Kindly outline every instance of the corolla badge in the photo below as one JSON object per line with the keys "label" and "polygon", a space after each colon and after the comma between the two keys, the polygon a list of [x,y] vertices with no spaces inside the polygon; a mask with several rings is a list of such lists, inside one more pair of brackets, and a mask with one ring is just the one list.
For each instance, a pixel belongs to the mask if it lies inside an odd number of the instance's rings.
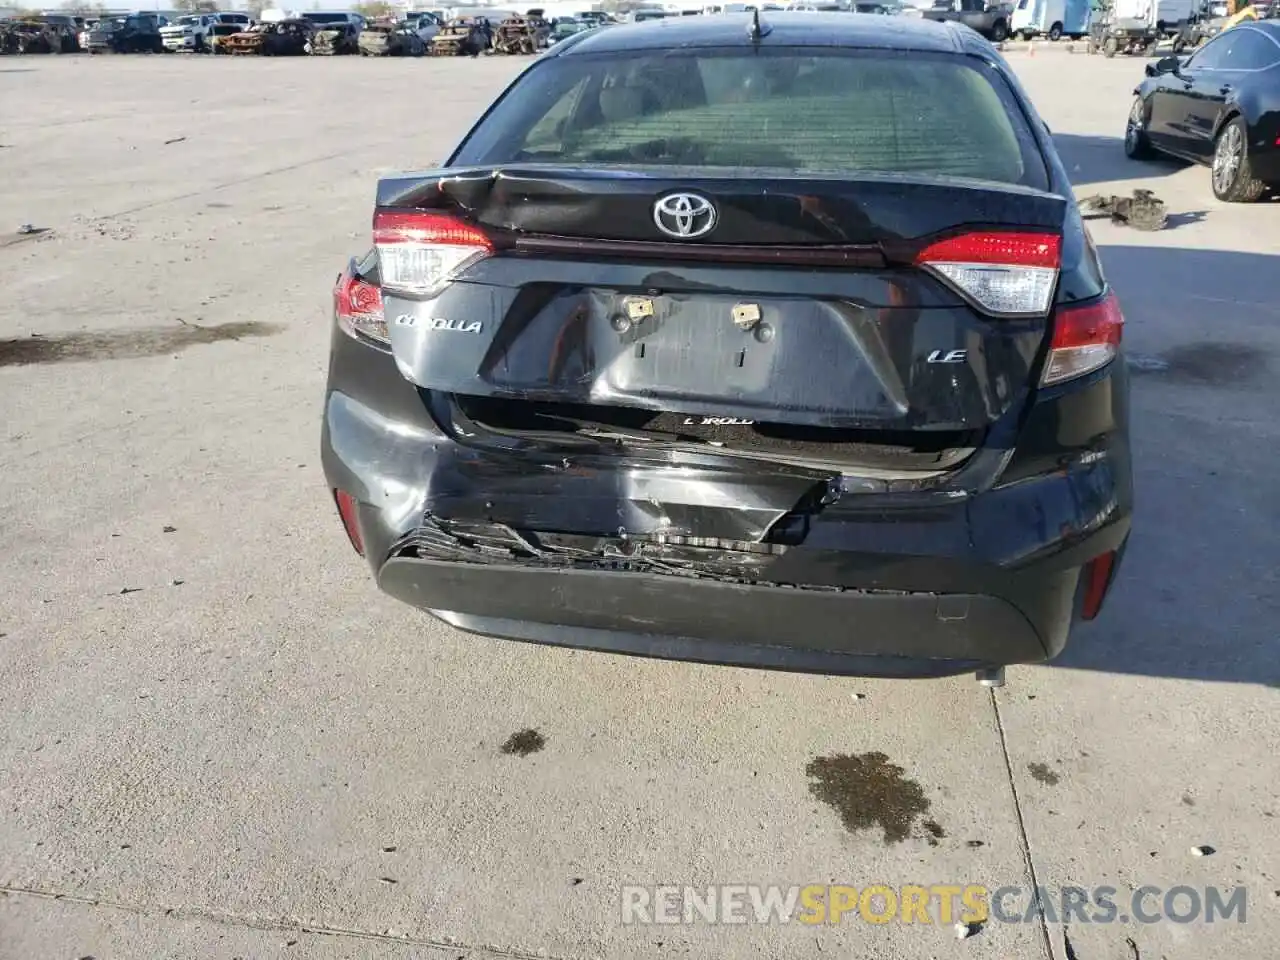
{"label": "corolla badge", "polygon": [[436,331],[450,331],[471,334],[481,333],[482,323],[478,321],[463,321],[441,318],[420,318],[410,314],[403,314],[396,317],[396,325]]}
{"label": "corolla badge", "polygon": [[691,193],[672,193],[657,199],[653,209],[653,220],[658,229],[669,236],[680,239],[692,239],[706,235],[716,226],[718,219],[716,208],[706,197]]}

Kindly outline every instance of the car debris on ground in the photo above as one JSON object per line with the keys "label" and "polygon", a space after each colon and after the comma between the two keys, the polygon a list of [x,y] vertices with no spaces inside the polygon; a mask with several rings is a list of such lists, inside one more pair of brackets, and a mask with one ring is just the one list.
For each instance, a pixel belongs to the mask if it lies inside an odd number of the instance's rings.
{"label": "car debris on ground", "polygon": [[1167,206],[1148,189],[1135,189],[1129,197],[1110,195],[1093,195],[1079,201],[1081,208],[1086,211],[1085,219],[1109,218],[1114,222],[1145,231],[1155,231],[1163,229],[1168,223]]}

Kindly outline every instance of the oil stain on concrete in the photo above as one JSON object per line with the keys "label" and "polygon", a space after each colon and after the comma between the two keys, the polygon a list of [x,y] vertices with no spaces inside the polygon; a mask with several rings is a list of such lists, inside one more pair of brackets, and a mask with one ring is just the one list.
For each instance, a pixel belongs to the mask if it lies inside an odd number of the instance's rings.
{"label": "oil stain on concrete", "polygon": [[945,838],[946,834],[944,828],[935,820],[929,819],[924,821],[922,825],[925,831],[927,841],[930,846],[938,846],[940,840]]}
{"label": "oil stain on concrete", "polygon": [[512,734],[502,745],[500,749],[503,754],[519,756],[523,757],[542,750],[546,742],[545,738],[537,729],[527,728]]}
{"label": "oil stain on concrete", "polygon": [[88,332],[54,336],[33,335],[27,338],[0,340],[0,367],[58,363],[139,358],[172,354],[194,346],[230,340],[265,337],[283,331],[283,326],[255,321],[241,321],[208,326],[181,324],[103,332]]}
{"label": "oil stain on concrete", "polygon": [[1055,772],[1046,764],[1042,762],[1034,762],[1027,765],[1028,769],[1034,779],[1040,783],[1051,786],[1056,785],[1060,782],[1060,776]]}
{"label": "oil stain on concrete", "polygon": [[[915,781],[904,776],[904,768],[890,762],[884,753],[876,751],[858,755],[839,754],[815,758],[806,765],[806,775],[811,778],[810,791],[815,797],[835,809],[846,829],[853,832],[880,828],[886,843],[898,843],[908,838],[917,820],[929,810],[930,804],[921,786]],[[935,821],[927,830],[933,843],[945,834]]]}
{"label": "oil stain on concrete", "polygon": [[1128,358],[1129,369],[1135,374],[1156,375],[1169,380],[1202,385],[1229,385],[1260,378],[1268,370],[1268,353],[1255,345],[1231,342],[1206,341],[1178,346],[1158,355],[1135,354]]}

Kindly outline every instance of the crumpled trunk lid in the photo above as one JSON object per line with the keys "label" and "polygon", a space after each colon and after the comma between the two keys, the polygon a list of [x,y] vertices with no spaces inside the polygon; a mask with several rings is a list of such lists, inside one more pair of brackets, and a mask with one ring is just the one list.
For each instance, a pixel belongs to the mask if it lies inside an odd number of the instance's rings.
{"label": "crumpled trunk lid", "polygon": [[[939,276],[912,263],[913,252],[928,238],[968,229],[1026,230],[1061,235],[1066,199],[1021,186],[897,177],[859,180],[786,177],[751,181],[702,173],[557,169],[532,166],[451,171],[385,180],[379,186],[379,208],[446,213],[488,230],[494,253],[467,266],[443,291],[426,299],[383,293],[392,349],[402,375],[423,388],[488,403],[486,423],[506,422],[516,432],[539,432],[538,423],[511,424],[538,408],[544,432],[588,430],[619,442],[673,440],[812,459],[833,443],[881,443],[943,452],[927,435],[947,433],[961,446],[971,445],[992,423],[1029,401],[1049,322],[1046,316],[1002,318],[987,315]],[[656,201],[679,194],[700,196],[716,206],[718,223],[704,238],[677,238],[663,228]]]}

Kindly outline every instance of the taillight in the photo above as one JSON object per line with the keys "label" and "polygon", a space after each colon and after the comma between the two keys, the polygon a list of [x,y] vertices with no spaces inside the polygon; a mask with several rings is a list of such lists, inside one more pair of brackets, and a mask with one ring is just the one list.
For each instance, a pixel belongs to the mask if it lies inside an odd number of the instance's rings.
{"label": "taillight", "polygon": [[1048,311],[1056,284],[1061,259],[1061,238],[1053,234],[1030,232],[972,232],[932,242],[916,255],[915,263],[933,271],[970,298],[987,314],[1012,316],[1043,315]]}
{"label": "taillight", "polygon": [[379,255],[381,283],[385,291],[428,297],[437,294],[461,269],[493,253],[492,243],[483,231],[452,216],[421,210],[375,210],[373,221],[373,240]]}
{"label": "taillight", "polygon": [[333,292],[335,314],[340,327],[349,334],[367,337],[385,344],[390,343],[382,303],[381,293],[378,287],[356,276],[350,267],[339,277]]}
{"label": "taillight", "polygon": [[1051,347],[1042,378],[1042,384],[1048,386],[1081,376],[1103,367],[1117,356],[1122,336],[1124,319],[1114,293],[1109,292],[1100,299],[1083,306],[1060,306],[1055,314]]}

